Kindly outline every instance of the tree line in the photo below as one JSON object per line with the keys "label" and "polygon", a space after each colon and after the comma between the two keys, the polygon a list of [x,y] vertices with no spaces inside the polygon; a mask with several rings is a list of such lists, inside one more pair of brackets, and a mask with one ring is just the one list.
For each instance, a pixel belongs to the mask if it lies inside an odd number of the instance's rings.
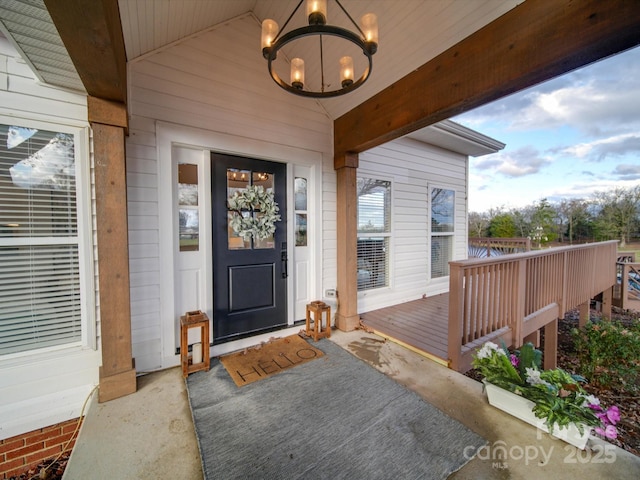
{"label": "tree line", "polygon": [[481,213],[469,211],[469,237],[527,237],[531,239],[534,247],[554,242],[582,243],[592,241],[619,240],[621,247],[640,236],[640,185],[628,188],[619,187],[605,192],[596,192],[586,199],[565,199],[556,203],[551,203],[545,198],[525,207],[508,209],[504,207],[493,208],[486,212]]}

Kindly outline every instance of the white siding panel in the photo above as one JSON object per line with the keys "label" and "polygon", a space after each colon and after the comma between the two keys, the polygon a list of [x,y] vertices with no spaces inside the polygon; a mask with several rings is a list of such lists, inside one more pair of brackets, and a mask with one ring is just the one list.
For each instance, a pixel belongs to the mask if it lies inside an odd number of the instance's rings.
{"label": "white siding panel", "polygon": [[132,352],[136,362],[136,371],[150,371],[160,367],[161,348],[159,310],[160,312],[160,297],[158,281],[159,273],[159,254],[157,171],[154,122],[138,118],[132,118],[130,124],[130,134],[126,141],[127,195],[129,236],[130,288],[132,342]]}
{"label": "white siding panel", "polygon": [[158,198],[158,193],[156,189],[152,188],[138,187],[128,184],[127,193],[127,197],[129,201],[148,201],[157,202]]}
{"label": "white siding panel", "polygon": [[133,245],[129,244],[129,255],[130,259],[153,258],[157,258],[160,256],[158,254],[159,250],[157,244],[147,244]]}
{"label": "white siding panel", "polygon": [[158,241],[158,232],[155,230],[129,230],[129,244],[156,244]]}

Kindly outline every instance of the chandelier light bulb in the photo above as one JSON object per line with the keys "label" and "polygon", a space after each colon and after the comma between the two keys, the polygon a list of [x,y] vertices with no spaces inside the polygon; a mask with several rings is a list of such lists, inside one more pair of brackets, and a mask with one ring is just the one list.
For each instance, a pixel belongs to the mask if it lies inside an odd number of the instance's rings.
{"label": "chandelier light bulb", "polygon": [[279,26],[274,20],[270,19],[265,19],[262,23],[261,46],[264,54],[265,49],[270,49],[275,38],[279,30]]}
{"label": "chandelier light bulb", "polygon": [[309,25],[322,25],[326,24],[327,18],[327,7],[326,0],[307,0],[306,7],[306,11],[309,23]]}
{"label": "chandelier light bulb", "polygon": [[345,56],[339,59],[340,67],[340,78],[342,87],[345,88],[353,84],[354,76],[353,59],[349,56]]}
{"label": "chandelier light bulb", "polygon": [[372,13],[366,13],[361,19],[361,28],[365,36],[365,42],[370,49],[372,54],[377,50],[378,40],[378,27],[377,16]]}
{"label": "chandelier light bulb", "polygon": [[291,85],[297,89],[302,90],[304,83],[304,77],[305,73],[304,68],[304,60],[297,58],[293,58],[291,61]]}

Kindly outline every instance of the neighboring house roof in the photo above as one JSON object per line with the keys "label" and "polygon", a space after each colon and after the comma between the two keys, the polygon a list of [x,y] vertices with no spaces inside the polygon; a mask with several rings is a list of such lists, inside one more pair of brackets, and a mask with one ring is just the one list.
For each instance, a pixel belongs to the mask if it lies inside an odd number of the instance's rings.
{"label": "neighboring house roof", "polygon": [[445,120],[407,135],[407,137],[429,144],[434,145],[455,152],[474,157],[495,153],[505,147],[506,144],[449,120]]}

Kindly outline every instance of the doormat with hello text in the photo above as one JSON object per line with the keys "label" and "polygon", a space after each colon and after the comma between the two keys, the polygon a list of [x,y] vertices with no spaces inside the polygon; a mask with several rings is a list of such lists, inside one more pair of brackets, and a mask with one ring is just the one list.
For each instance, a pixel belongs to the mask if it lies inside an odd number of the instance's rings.
{"label": "doormat with hello text", "polygon": [[240,387],[259,380],[265,379],[272,375],[323,356],[325,354],[320,350],[315,348],[298,335],[292,335],[287,337],[275,339],[267,343],[248,349],[221,357],[220,361],[234,381],[236,385]]}

